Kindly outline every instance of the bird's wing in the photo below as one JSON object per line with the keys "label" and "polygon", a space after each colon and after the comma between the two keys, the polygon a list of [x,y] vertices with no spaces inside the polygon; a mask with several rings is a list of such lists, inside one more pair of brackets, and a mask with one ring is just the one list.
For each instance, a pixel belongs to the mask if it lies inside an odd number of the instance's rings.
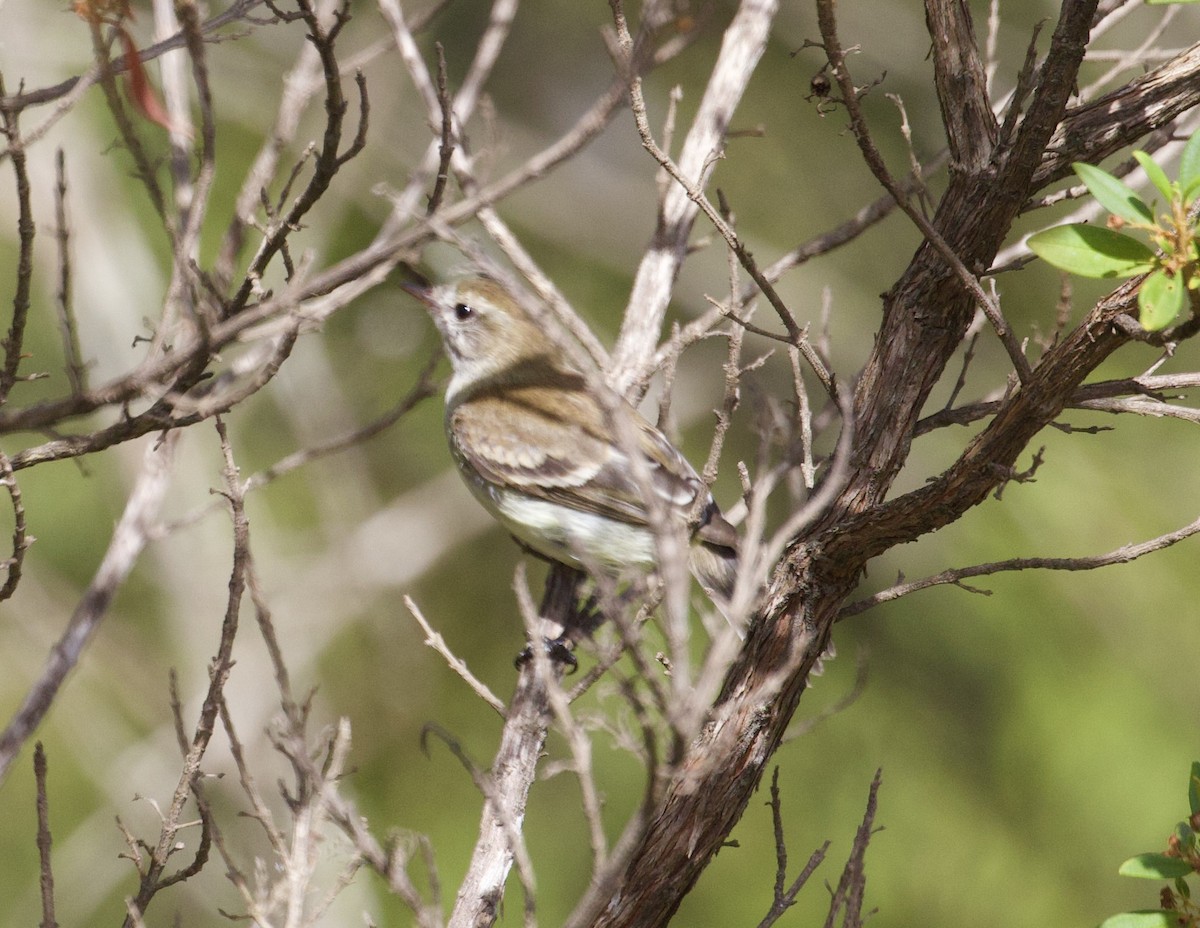
{"label": "bird's wing", "polygon": [[635,454],[646,469],[650,488],[658,495],[668,512],[686,514],[704,487],[693,469],[664,436],[625,403],[615,409],[625,427],[617,431],[629,437],[628,451],[598,401],[587,392],[525,387],[476,397],[449,412],[448,430],[458,458],[487,481],[575,509],[634,524],[647,524],[650,517],[642,485],[633,466]]}

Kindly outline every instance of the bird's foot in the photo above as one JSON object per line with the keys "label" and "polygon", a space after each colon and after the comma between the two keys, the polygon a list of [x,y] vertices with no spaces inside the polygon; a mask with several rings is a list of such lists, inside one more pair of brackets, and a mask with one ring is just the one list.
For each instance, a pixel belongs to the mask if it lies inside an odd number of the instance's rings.
{"label": "bird's foot", "polygon": [[[553,639],[543,638],[543,646],[547,656],[552,662],[564,665],[567,673],[574,673],[578,666],[578,662],[572,651],[570,640],[564,636]],[[533,658],[532,644],[526,646],[517,656],[514,663],[518,670]]]}

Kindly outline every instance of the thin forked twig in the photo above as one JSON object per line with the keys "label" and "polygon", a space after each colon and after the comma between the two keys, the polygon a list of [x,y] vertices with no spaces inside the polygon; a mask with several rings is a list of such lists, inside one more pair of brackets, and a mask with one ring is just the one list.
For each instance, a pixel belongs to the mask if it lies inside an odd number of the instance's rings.
{"label": "thin forked twig", "polygon": [[968,579],[1005,572],[1036,569],[1074,571],[1090,570],[1128,562],[1171,546],[1200,533],[1200,518],[1183,527],[1144,542],[1128,544],[1104,554],[1072,558],[1017,558],[947,570],[919,580],[897,584],[868,597],[845,606],[838,615],[839,621],[861,613],[883,603],[890,602],[917,591],[940,585],[952,584],[985,595],[990,595],[990,591],[969,588],[962,582]]}
{"label": "thin forked twig", "polygon": [[781,795],[779,787],[779,767],[775,766],[773,771],[768,804],[771,808],[776,852],[776,872],[772,906],[757,928],[771,928],[794,903],[800,891],[824,859],[830,845],[828,840],[815,850],[805,865],[790,884],[786,883],[788,858],[785,839]]}
{"label": "thin forked twig", "polygon": [[484,702],[490,706],[502,717],[506,716],[507,709],[504,703],[478,678],[470,670],[466,663],[451,651],[441,634],[435,631],[413,599],[407,595],[402,598],[405,606],[421,627],[426,636],[424,643],[444,658],[447,664]]}
{"label": "thin forked twig", "polygon": [[138,891],[131,904],[131,915],[126,921],[126,928],[133,928],[133,912],[143,918],[150,902],[162,889],[195,875],[205,863],[206,847],[202,842],[191,865],[165,876],[167,863],[174,852],[184,804],[193,793],[203,759],[215,729],[222,694],[232,666],[232,650],[239,623],[241,601],[244,590],[249,547],[249,526],[232,451],[223,422],[218,417],[216,425],[224,458],[225,496],[229,503],[233,522],[234,551],[227,603],[218,648],[210,669],[209,685],[194,731],[188,744],[183,767],[170,805],[164,817],[159,837],[146,867],[142,872]]}

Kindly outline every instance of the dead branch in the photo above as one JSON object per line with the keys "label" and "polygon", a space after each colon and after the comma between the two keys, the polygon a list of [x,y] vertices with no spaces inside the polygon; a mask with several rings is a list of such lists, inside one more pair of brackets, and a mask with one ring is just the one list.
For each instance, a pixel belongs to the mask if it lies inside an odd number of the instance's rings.
{"label": "dead branch", "polygon": [[818,866],[822,863],[830,844],[829,840],[816,849],[791,883],[787,884],[788,857],[785,839],[781,796],[778,783],[780,767],[776,766],[773,771],[770,787],[770,799],[767,804],[771,807],[776,851],[776,871],[773,900],[770,909],[757,928],[769,928],[777,922],[795,902],[799,893]]}
{"label": "dead branch", "polygon": [[964,580],[1005,572],[1032,570],[1084,571],[1130,562],[1146,555],[1169,547],[1200,533],[1200,518],[1181,528],[1142,542],[1128,544],[1103,554],[1070,558],[1033,557],[1012,559],[946,570],[919,580],[897,584],[866,598],[847,605],[840,611],[839,620],[859,614],[876,606],[933,586],[949,584],[962,586]]}
{"label": "dead branch", "polygon": [[37,844],[39,855],[39,864],[42,917],[40,928],[57,928],[58,924],[55,915],[54,886],[51,853],[52,839],[49,821],[47,777],[48,766],[43,746],[40,741],[35,744],[34,767],[36,795],[37,831]]}
{"label": "dead branch", "polygon": [[222,693],[232,666],[232,649],[238,627],[241,601],[244,589],[249,539],[249,526],[238,484],[237,470],[223,422],[217,418],[217,429],[225,459],[226,497],[230,505],[233,523],[234,553],[228,600],[217,651],[210,668],[210,683],[193,733],[188,744],[181,774],[162,824],[162,828],[149,860],[141,871],[138,891],[131,904],[125,928],[133,928],[135,920],[143,917],[152,899],[163,889],[194,876],[204,865],[206,858],[206,842],[202,841],[191,864],[171,874],[166,874],[167,863],[176,849],[176,837],[181,827],[181,817],[185,803],[195,790],[201,764],[215,728]]}
{"label": "dead branch", "polygon": [[169,433],[146,448],[140,472],[105,554],[88,588],[76,607],[64,632],[49,655],[45,666],[0,736],[0,784],[20,749],[44,717],[70,670],[76,665],[103,618],[114,595],[128,575],[146,543],[168,486],[176,441],[176,433]]}
{"label": "dead branch", "polygon": [[[32,214],[30,183],[28,174],[26,145],[19,128],[20,108],[0,107],[0,127],[7,142],[15,178],[18,210],[17,226],[19,246],[12,316],[7,336],[3,339],[4,361],[0,373],[0,407],[7,401],[11,390],[18,378],[18,369],[22,356],[25,330],[30,302],[30,289],[33,270],[33,246],[35,226]],[[0,78],[0,96],[4,95],[4,84]]]}

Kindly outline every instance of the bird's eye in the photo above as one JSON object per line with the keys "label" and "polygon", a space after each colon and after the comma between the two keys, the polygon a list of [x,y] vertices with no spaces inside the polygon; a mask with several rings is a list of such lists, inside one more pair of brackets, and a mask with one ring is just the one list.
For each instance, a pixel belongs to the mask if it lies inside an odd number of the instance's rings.
{"label": "bird's eye", "polygon": [[458,321],[465,321],[474,315],[474,310],[469,305],[460,302],[454,306],[454,315]]}

